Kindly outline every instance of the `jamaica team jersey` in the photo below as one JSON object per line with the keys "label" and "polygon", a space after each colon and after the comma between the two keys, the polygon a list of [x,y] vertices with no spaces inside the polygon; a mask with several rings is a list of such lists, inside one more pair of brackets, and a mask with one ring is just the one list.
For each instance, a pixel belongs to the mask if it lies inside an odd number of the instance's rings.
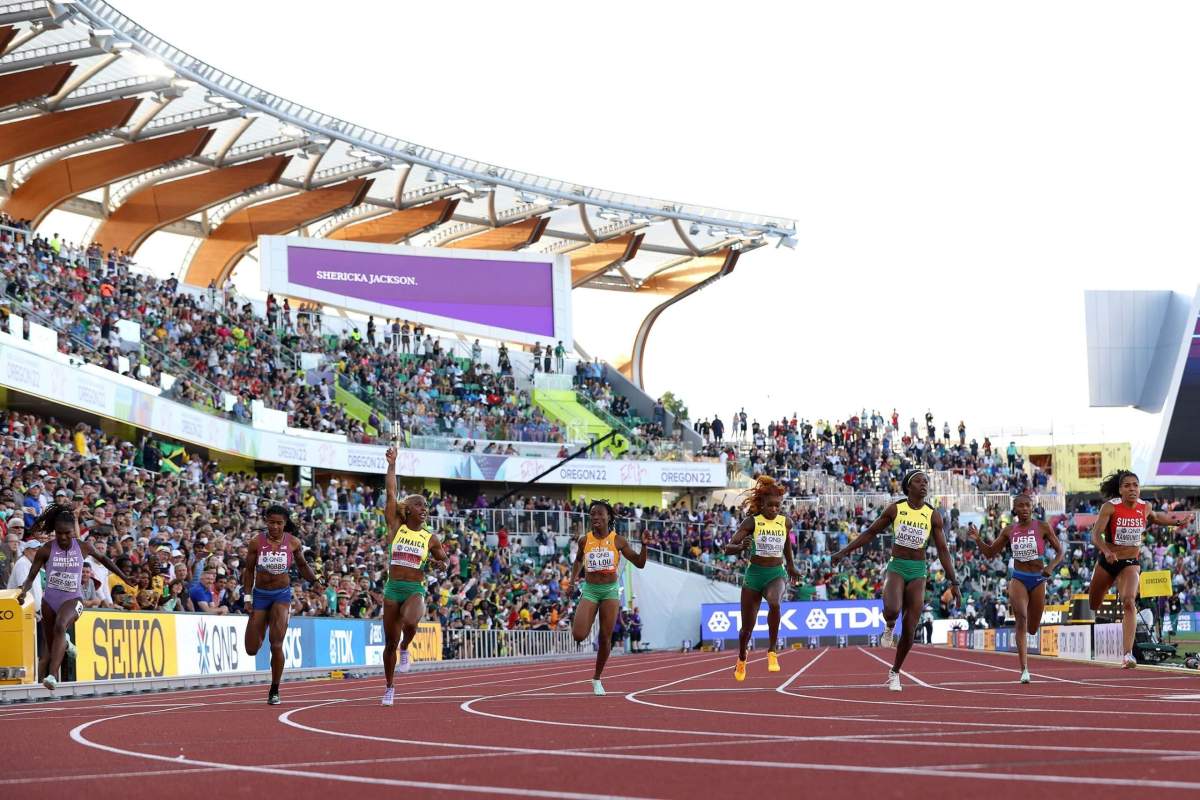
{"label": "jamaica team jersey", "polygon": [[925,548],[932,531],[932,521],[933,508],[927,504],[923,504],[920,509],[913,509],[905,499],[897,503],[896,510],[896,518],[893,525],[895,544],[904,547],[920,550]]}
{"label": "jamaica team jersey", "polygon": [[429,553],[429,543],[431,535],[428,531],[410,529],[402,524],[395,532],[391,545],[391,565],[415,569],[423,569]]}
{"label": "jamaica team jersey", "polygon": [[782,557],[787,534],[785,518],[781,515],[777,514],[774,519],[768,519],[762,515],[755,516],[754,521],[753,544],[753,555],[765,557]]}
{"label": "jamaica team jersey", "polygon": [[607,535],[601,538],[596,538],[590,530],[586,536],[583,548],[584,554],[584,564],[586,573],[616,573],[620,558],[620,554],[615,545],[616,534],[610,531]]}

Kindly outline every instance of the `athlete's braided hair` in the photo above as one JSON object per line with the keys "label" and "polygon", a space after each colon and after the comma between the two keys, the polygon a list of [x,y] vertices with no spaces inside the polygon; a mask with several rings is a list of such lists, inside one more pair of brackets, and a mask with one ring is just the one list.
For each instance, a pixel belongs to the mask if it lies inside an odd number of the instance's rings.
{"label": "athlete's braided hair", "polygon": [[744,493],[738,506],[746,513],[756,516],[762,512],[766,499],[773,496],[784,497],[787,493],[786,488],[768,475],[763,474],[758,476],[754,485]]}
{"label": "athlete's braided hair", "polygon": [[68,515],[73,523],[75,518],[72,506],[56,503],[52,503],[34,522],[28,531],[29,536],[43,530],[54,534],[57,521],[64,514]]}
{"label": "athlete's braided hair", "polygon": [[608,514],[610,526],[614,523],[616,517],[614,508],[607,500],[599,499],[594,499],[589,504],[588,508],[589,514],[594,507],[599,506],[605,508]]}
{"label": "athlete's braided hair", "polygon": [[1113,499],[1120,496],[1120,488],[1121,484],[1126,477],[1132,477],[1136,480],[1140,480],[1136,474],[1128,470],[1120,469],[1115,472],[1105,477],[1099,486],[1099,490],[1102,496],[1106,499]]}

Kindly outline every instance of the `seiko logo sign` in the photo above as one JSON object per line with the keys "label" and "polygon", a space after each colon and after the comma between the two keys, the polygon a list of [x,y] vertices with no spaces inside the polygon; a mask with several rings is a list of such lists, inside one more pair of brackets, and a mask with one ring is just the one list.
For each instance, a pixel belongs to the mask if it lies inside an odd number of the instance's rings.
{"label": "seiko logo sign", "polygon": [[11,610],[5,610],[0,613],[0,620],[12,620],[14,617],[14,612]]}

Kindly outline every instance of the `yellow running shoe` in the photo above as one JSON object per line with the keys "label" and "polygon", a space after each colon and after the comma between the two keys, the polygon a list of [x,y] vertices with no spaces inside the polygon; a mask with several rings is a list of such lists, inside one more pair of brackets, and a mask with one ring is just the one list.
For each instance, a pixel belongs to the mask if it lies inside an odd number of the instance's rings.
{"label": "yellow running shoe", "polygon": [[767,651],[768,672],[779,672],[780,668],[777,655],[774,651]]}
{"label": "yellow running shoe", "polygon": [[741,682],[745,680],[746,675],[747,661],[739,659],[735,668],[734,677],[736,681]]}

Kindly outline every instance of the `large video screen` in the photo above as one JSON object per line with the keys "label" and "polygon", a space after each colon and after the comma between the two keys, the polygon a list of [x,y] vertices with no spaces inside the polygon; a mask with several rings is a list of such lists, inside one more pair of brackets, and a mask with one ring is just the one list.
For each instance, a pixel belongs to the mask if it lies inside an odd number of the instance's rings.
{"label": "large video screen", "polygon": [[529,342],[561,339],[570,348],[570,267],[566,256],[395,246],[289,237],[260,237],[262,290],[390,319],[399,318],[450,330],[500,339]]}
{"label": "large video screen", "polygon": [[1180,357],[1183,364],[1178,365],[1173,392],[1168,398],[1160,440],[1160,453],[1157,463],[1156,482],[1171,484],[1200,484],[1200,316],[1196,315],[1194,303],[1192,319]]}

